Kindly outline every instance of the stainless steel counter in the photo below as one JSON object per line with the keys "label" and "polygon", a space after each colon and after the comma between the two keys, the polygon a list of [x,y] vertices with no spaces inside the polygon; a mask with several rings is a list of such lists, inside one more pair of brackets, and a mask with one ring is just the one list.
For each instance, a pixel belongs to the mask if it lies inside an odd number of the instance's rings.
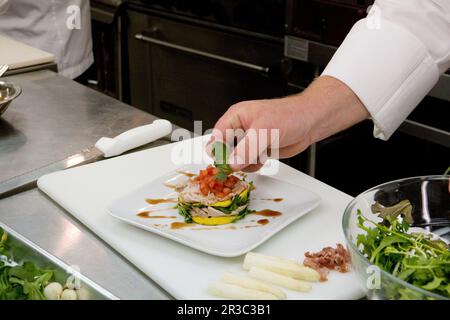
{"label": "stainless steel counter", "polygon": [[[23,173],[64,158],[92,145],[102,136],[114,136],[130,128],[151,122],[156,118],[145,113],[48,71],[43,71],[10,77],[8,80],[18,84],[23,88],[23,95],[13,103],[0,121],[0,182]],[[81,272],[122,299],[167,299],[171,297],[150,279],[130,264],[126,260],[37,189],[33,189],[10,197],[0,201],[0,221],[4,223],[60,259],[68,264],[79,267]],[[152,147],[168,142],[158,141],[145,147]]]}
{"label": "stainless steel counter", "polygon": [[13,76],[5,79],[22,87],[23,91],[21,95],[13,101],[9,108],[0,119],[0,182],[67,157],[95,144],[98,139],[103,136],[112,137],[128,129],[141,125],[151,123],[156,117],[124,104],[116,100],[49,71],[41,71]]}

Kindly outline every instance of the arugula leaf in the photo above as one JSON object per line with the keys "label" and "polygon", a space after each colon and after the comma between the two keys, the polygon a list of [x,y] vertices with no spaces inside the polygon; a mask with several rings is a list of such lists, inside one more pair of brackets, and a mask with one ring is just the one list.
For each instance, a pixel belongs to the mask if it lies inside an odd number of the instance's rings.
{"label": "arugula leaf", "polygon": [[183,216],[186,223],[191,223],[193,222],[192,217],[190,211],[192,209],[193,205],[188,203],[178,203],[177,207],[180,215]]}
{"label": "arugula leaf", "polygon": [[436,277],[433,279],[434,280],[427,283],[427,284],[422,286],[423,289],[432,291],[433,290],[437,289],[442,282],[443,281],[445,281],[445,279]]}
{"label": "arugula leaf", "polygon": [[43,293],[44,287],[54,278],[54,270],[39,269],[32,261],[25,261],[20,264],[13,266],[10,264],[5,262],[12,258],[11,251],[7,234],[4,230],[0,228],[0,256],[6,260],[0,263],[0,300],[45,300],[45,297]]}
{"label": "arugula leaf", "polygon": [[235,222],[243,218],[248,214],[254,210],[250,210],[248,206],[240,212],[233,221],[234,222]]}
{"label": "arugula leaf", "polygon": [[228,174],[226,173],[222,170],[215,176],[215,179],[221,182],[225,182],[227,179],[228,178]]}
{"label": "arugula leaf", "polygon": [[450,167],[448,167],[448,168],[444,173],[444,175],[450,175]]}
{"label": "arugula leaf", "polygon": [[[382,223],[377,223],[368,219],[358,209],[357,214],[358,227],[365,232],[357,235],[357,245],[361,252],[375,265],[401,279],[416,286],[450,298],[450,247],[438,240],[431,239],[431,235],[420,233],[408,233],[409,225],[404,219],[400,220],[391,216],[386,216]],[[420,299],[418,293],[406,288],[399,289],[393,283],[387,283],[385,290],[395,299]]]}
{"label": "arugula leaf", "polygon": [[249,192],[248,195],[245,197],[240,197],[240,195],[236,195],[232,200],[231,204],[227,207],[215,207],[214,205],[214,208],[226,214],[229,214],[234,211],[238,208],[249,203],[250,201]]}

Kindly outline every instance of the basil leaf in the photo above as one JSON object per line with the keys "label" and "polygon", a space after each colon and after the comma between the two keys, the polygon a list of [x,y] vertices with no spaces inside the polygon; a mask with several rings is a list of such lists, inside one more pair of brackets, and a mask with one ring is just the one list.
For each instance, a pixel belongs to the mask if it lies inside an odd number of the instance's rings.
{"label": "basil leaf", "polygon": [[228,176],[224,171],[220,171],[215,177],[216,180],[221,182],[225,182],[226,181]]}
{"label": "basil leaf", "polygon": [[228,156],[228,152],[226,144],[222,142],[218,141],[215,141],[213,145],[212,152],[215,158],[215,164],[218,165],[225,165],[227,164]]}
{"label": "basil leaf", "polygon": [[228,158],[228,154],[227,145],[222,142],[216,141],[215,143],[214,141],[212,152],[215,158],[214,165],[220,172],[216,175],[215,179],[222,182],[226,181],[229,174],[233,173],[232,172],[231,168],[228,166],[227,162]]}

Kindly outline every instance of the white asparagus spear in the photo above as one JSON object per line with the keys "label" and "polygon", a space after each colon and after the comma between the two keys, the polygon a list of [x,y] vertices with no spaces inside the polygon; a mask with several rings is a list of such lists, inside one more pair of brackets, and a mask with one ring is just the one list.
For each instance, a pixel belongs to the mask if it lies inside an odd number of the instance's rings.
{"label": "white asparagus spear", "polygon": [[219,297],[224,298],[240,300],[277,300],[277,297],[274,295],[266,292],[244,288],[239,286],[221,282],[210,284],[207,290],[209,294]]}
{"label": "white asparagus spear", "polygon": [[251,267],[249,273],[250,276],[256,279],[262,280],[279,286],[293,290],[298,291],[306,292],[311,290],[311,284],[305,281],[294,279],[290,277],[264,269],[256,267]]}
{"label": "white asparagus spear", "polygon": [[286,299],[286,295],[283,291],[264,282],[251,278],[244,276],[237,275],[229,272],[226,272],[221,278],[220,280],[225,283],[236,285],[244,288],[261,291],[269,293],[275,296],[280,299]]}
{"label": "white asparagus spear", "polygon": [[262,259],[272,260],[294,265],[299,265],[303,267],[305,267],[300,263],[294,260],[280,257],[272,256],[254,252],[249,252],[250,255],[258,257]]}
{"label": "white asparagus spear", "polygon": [[250,270],[252,266],[264,269],[297,279],[311,281],[319,281],[320,277],[319,273],[313,269],[304,266],[291,260],[287,262],[283,259],[275,257],[271,257],[253,253],[249,252],[245,257],[243,267],[246,270]]}

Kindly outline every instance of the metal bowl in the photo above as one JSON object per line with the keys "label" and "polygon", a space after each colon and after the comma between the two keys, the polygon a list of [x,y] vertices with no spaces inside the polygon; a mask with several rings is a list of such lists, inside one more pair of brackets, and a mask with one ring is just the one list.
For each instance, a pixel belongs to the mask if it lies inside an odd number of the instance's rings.
{"label": "metal bowl", "polygon": [[[429,291],[406,282],[383,270],[377,270],[361,251],[357,244],[358,235],[365,232],[357,227],[358,220],[357,209],[361,210],[363,216],[377,222],[381,220],[372,213],[372,205],[377,202],[386,207],[394,205],[403,200],[409,200],[412,206],[412,213],[413,226],[428,223],[438,222],[444,219],[450,219],[450,197],[449,190],[450,176],[424,176],[403,179],[390,182],[377,186],[362,193],[348,204],[343,217],[343,228],[348,248],[351,256],[352,266],[360,280],[361,286],[369,299],[449,299],[446,297]],[[450,240],[450,227],[445,224],[435,223],[437,225],[426,227],[426,231],[433,233],[446,241]],[[371,286],[376,269],[379,273],[379,286]]]}
{"label": "metal bowl", "polygon": [[19,86],[4,81],[0,81],[0,116],[4,113],[14,99],[18,97],[21,94],[22,90]]}

